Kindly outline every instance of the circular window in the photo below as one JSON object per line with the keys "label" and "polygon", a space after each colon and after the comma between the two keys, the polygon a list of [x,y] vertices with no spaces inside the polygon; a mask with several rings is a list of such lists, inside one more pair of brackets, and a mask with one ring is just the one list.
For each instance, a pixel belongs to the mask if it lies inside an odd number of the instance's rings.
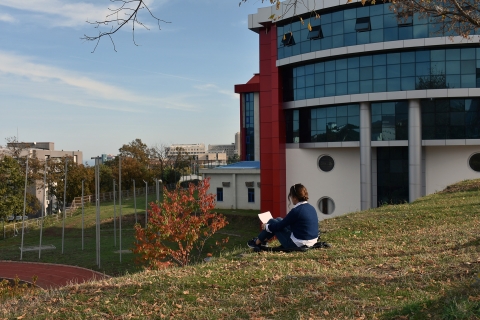
{"label": "circular window", "polygon": [[323,155],[319,157],[318,162],[318,166],[322,171],[327,172],[331,171],[334,167],[334,161],[332,157],[327,155]]}
{"label": "circular window", "polygon": [[335,204],[331,198],[327,197],[323,197],[319,199],[317,205],[320,212],[326,215],[329,215],[333,213],[335,209]]}
{"label": "circular window", "polygon": [[477,172],[480,172],[480,153],[476,153],[472,155],[469,160],[469,165],[471,169]]}

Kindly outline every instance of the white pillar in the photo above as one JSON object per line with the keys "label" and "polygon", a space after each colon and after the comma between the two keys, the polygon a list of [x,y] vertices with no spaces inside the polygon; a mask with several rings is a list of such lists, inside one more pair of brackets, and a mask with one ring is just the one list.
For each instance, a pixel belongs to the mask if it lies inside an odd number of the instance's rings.
{"label": "white pillar", "polygon": [[422,196],[422,151],[421,118],[421,111],[420,102],[417,98],[409,101],[408,126],[409,169],[409,202],[413,202],[418,198]]}
{"label": "white pillar", "polygon": [[372,208],[372,171],[371,148],[371,117],[370,102],[362,102],[360,105],[360,167],[361,195],[361,210],[366,210]]}

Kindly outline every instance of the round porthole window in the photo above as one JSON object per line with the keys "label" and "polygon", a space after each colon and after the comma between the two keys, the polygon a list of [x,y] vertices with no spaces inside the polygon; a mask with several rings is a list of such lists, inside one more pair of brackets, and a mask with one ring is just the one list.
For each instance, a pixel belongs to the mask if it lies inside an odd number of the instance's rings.
{"label": "round porthole window", "polygon": [[318,166],[322,171],[327,172],[333,170],[334,166],[334,161],[332,157],[328,155],[323,155],[319,157],[318,162]]}
{"label": "round porthole window", "polygon": [[480,153],[476,153],[472,155],[469,160],[469,165],[471,169],[477,172],[480,172]]}
{"label": "round porthole window", "polygon": [[329,215],[333,213],[335,209],[335,204],[331,198],[327,197],[323,197],[319,199],[317,205],[320,212],[326,215]]}

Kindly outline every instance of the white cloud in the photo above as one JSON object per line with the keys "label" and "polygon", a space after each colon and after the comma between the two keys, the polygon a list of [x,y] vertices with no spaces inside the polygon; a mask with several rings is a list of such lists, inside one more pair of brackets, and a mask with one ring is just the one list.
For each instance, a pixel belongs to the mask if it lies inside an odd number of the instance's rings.
{"label": "white cloud", "polygon": [[221,94],[226,95],[233,99],[238,99],[238,95],[232,91],[234,90],[228,90],[222,89],[216,85],[215,84],[207,83],[209,84],[197,85],[193,87],[200,90],[209,91],[216,91],[216,92]]}
{"label": "white cloud", "polygon": [[13,90],[20,92],[24,95],[39,99],[83,107],[90,107],[130,112],[140,112],[144,108],[162,108],[188,110],[197,109],[193,104],[183,102],[187,97],[159,97],[132,92],[127,89],[96,80],[76,72],[34,62],[33,59],[0,51],[0,83],[3,77],[5,83],[15,83],[16,87],[12,86]]}
{"label": "white cloud", "polygon": [[16,22],[16,20],[13,16],[6,14],[0,14],[0,21],[7,22]]}
{"label": "white cloud", "polygon": [[[0,0],[0,7],[3,6],[27,12],[45,15],[51,25],[74,27],[85,25],[86,20],[92,22],[105,20],[107,15],[113,13],[108,8],[112,9],[120,7],[118,4],[103,1],[101,4],[84,2],[71,2],[64,0],[30,0],[26,1],[18,0]],[[146,2],[150,9],[154,4],[157,6],[165,2],[167,0],[161,0],[154,3],[151,0]],[[136,4],[133,2],[131,7]],[[2,16],[0,14],[0,21]]]}

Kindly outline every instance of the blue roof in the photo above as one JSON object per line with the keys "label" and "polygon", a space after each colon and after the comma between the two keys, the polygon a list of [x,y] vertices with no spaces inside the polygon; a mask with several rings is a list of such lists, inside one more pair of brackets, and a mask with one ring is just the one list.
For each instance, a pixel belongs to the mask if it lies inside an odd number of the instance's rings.
{"label": "blue roof", "polygon": [[235,163],[228,165],[214,168],[217,169],[260,169],[260,161],[243,161]]}

